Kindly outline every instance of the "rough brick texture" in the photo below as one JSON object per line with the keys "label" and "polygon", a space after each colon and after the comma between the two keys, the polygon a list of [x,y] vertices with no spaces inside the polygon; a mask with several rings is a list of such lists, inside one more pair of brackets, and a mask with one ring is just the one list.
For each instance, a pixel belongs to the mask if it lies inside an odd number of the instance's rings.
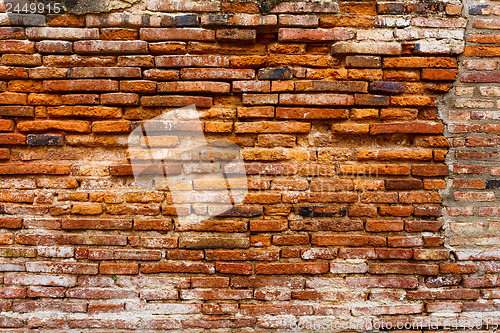
{"label": "rough brick texture", "polygon": [[[6,14],[4,4],[0,2],[0,331],[11,332],[160,332],[329,332],[352,319],[360,331],[369,331],[376,324],[406,332],[444,331],[455,324],[458,331],[470,331],[459,318],[484,316],[484,324],[497,324],[500,260],[499,156],[500,132],[499,116],[500,2],[464,3],[457,1],[282,1],[265,14],[255,2],[174,0],[145,0],[125,10],[105,14],[16,16]],[[177,216],[211,209],[210,204],[173,206],[168,189],[149,191],[134,184],[127,146],[129,133],[146,121],[172,109],[193,104],[203,113],[202,121],[207,138],[224,138],[241,146],[250,188],[244,203],[226,214],[198,224],[180,224]],[[176,147],[177,137],[163,137],[158,146]],[[194,188],[210,189],[210,184],[195,181]],[[492,327],[479,327],[478,332],[493,332]]]}

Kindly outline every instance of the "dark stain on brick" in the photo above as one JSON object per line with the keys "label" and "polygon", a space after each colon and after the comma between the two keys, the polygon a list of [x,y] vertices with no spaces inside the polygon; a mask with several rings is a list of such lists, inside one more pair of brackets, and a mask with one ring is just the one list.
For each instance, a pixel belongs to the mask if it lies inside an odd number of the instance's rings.
{"label": "dark stain on brick", "polygon": [[27,139],[26,143],[29,145],[34,146],[62,146],[63,143],[62,136],[60,135],[30,134],[28,136],[27,134]]}
{"label": "dark stain on brick", "polygon": [[487,180],[486,187],[488,189],[496,189],[500,188],[500,180]]}
{"label": "dark stain on brick", "polygon": [[295,213],[301,216],[306,217],[343,217],[347,215],[347,207],[339,207],[317,206],[304,206],[295,208]]}
{"label": "dark stain on brick", "polygon": [[196,26],[198,23],[198,16],[195,14],[183,14],[185,15],[167,16],[163,17],[162,24],[164,26]]}
{"label": "dark stain on brick", "polygon": [[409,14],[415,11],[415,4],[407,3],[385,3],[381,4],[378,4],[377,9],[378,14],[388,14],[392,15]]}
{"label": "dark stain on brick", "polygon": [[484,9],[488,9],[489,5],[474,5],[469,8],[469,14],[472,15],[482,15]]}
{"label": "dark stain on brick", "polygon": [[291,69],[287,68],[264,68],[259,70],[258,74],[258,78],[261,80],[285,80],[292,79],[293,75],[293,73]]}
{"label": "dark stain on brick", "polygon": [[445,10],[446,4],[442,2],[422,2],[416,4],[416,8],[415,9],[416,13],[422,14],[426,14],[433,13],[433,14],[437,13],[442,12]]}
{"label": "dark stain on brick", "polygon": [[284,0],[262,0],[258,2],[258,6],[261,13],[267,13],[271,11],[275,6]]}
{"label": "dark stain on brick", "polygon": [[405,93],[405,87],[403,83],[401,82],[376,81],[375,81],[370,84],[369,89],[371,93],[396,95],[401,94]]}
{"label": "dark stain on brick", "polygon": [[231,209],[223,213],[219,214],[218,215],[218,216],[225,217],[254,217],[261,216],[263,213],[262,207],[256,206],[236,206]]}

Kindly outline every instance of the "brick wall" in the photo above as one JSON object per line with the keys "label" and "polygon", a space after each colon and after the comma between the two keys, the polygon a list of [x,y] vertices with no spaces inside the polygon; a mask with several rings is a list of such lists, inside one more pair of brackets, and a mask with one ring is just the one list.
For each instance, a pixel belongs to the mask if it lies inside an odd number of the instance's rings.
{"label": "brick wall", "polygon": [[444,219],[447,223],[447,241],[450,248],[454,250],[454,274],[467,274],[463,278],[461,285],[466,288],[483,288],[477,296],[481,299],[470,304],[463,304],[463,311],[474,312],[489,312],[498,297],[494,288],[497,284],[499,268],[495,260],[499,259],[498,223],[500,214],[498,201],[499,175],[499,150],[498,97],[500,93],[496,85],[500,82],[498,74],[498,36],[500,7],[498,2],[468,3],[465,12],[469,19],[466,37],[466,46],[464,54],[460,58],[461,73],[454,90],[447,98],[447,105],[443,109],[443,117],[447,123],[447,132],[451,145],[447,160],[452,172],[449,179],[445,199],[446,210]]}
{"label": "brick wall", "polygon": [[[287,332],[333,331],[340,323],[356,323],[361,330],[369,330],[371,324],[400,325],[399,331],[445,330],[427,324],[442,326],[458,318],[484,317],[484,324],[494,322],[498,304],[498,241],[498,139],[498,37],[492,29],[499,28],[499,2],[474,3],[413,1],[283,2],[264,14],[254,2],[150,0],[108,14],[19,16],[5,13],[6,6],[0,2],[0,159],[0,298],[0,332],[153,331],[198,332],[204,331]],[[129,133],[144,122],[165,112],[194,103],[201,113],[206,138],[236,142],[246,163],[249,193],[243,204],[219,216],[198,223],[182,224],[178,216],[209,211],[215,202],[175,205],[166,187],[150,191],[135,184],[127,149]],[[210,183],[195,180],[195,187],[204,193],[213,189]]]}

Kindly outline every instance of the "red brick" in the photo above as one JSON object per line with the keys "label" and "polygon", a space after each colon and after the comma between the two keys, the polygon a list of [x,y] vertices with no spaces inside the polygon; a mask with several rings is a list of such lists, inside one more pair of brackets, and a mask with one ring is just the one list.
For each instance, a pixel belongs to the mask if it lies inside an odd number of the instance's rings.
{"label": "red brick", "polygon": [[75,274],[97,274],[98,270],[98,264],[75,263],[53,262],[27,262],[26,265],[26,270],[29,272],[39,272],[52,273]]}
{"label": "red brick", "polygon": [[375,274],[408,274],[431,275],[437,275],[439,272],[439,266],[437,265],[416,264],[404,263],[387,263],[385,264],[374,264],[370,265],[370,273]]}
{"label": "red brick", "polygon": [[222,29],[216,31],[216,39],[222,41],[228,42],[229,41],[246,42],[250,42],[255,41],[256,37],[256,31],[247,29],[243,30],[244,29]]}
{"label": "red brick", "polygon": [[296,122],[266,122],[262,122],[242,123],[243,122],[235,123],[235,132],[238,133],[308,133],[310,130],[310,124],[306,123]]}
{"label": "red brick", "polygon": [[423,249],[415,249],[414,252],[414,259],[417,260],[445,260],[449,259],[450,255],[448,250],[443,250],[435,249],[437,250]]}
{"label": "red brick", "polygon": [[88,310],[87,312],[91,315],[93,315],[103,313],[116,313],[121,312],[125,310],[123,304],[89,304]]}
{"label": "red brick", "polygon": [[455,81],[457,77],[458,73],[458,70],[450,69],[435,69],[425,68],[423,69],[422,70],[422,80],[429,80],[434,81],[438,80],[445,81]]}
{"label": "red brick", "polygon": [[248,299],[252,298],[252,290],[239,290],[217,289],[195,289],[193,290],[181,290],[180,298],[184,300],[190,300],[194,299],[201,300],[239,300]]}
{"label": "red brick", "polygon": [[324,246],[351,246],[355,247],[372,246],[386,246],[386,241],[385,237],[375,236],[366,236],[354,235],[348,238],[338,235],[311,235],[311,244],[315,245]]}
{"label": "red brick", "polygon": [[43,86],[44,90],[48,92],[60,92],[83,91],[87,91],[85,92],[94,91],[118,91],[118,82],[110,80],[85,80],[53,80],[44,81]]}
{"label": "red brick", "polygon": [[450,300],[454,299],[465,300],[475,299],[479,298],[479,290],[461,289],[457,289],[455,290],[451,290],[429,291],[408,291],[408,298],[414,300],[440,299],[446,299]]}
{"label": "red brick", "polygon": [[344,109],[326,109],[304,108],[291,108],[278,107],[276,110],[276,117],[283,119],[346,119],[348,116],[348,110]]}
{"label": "red brick", "polygon": [[140,36],[141,40],[149,41],[180,40],[185,40],[190,41],[194,40],[207,41],[215,41],[215,32],[211,30],[196,28],[140,28]]}
{"label": "red brick", "polygon": [[136,67],[73,67],[69,73],[69,77],[74,78],[134,78],[138,78],[142,77],[142,73],[140,68]]}
{"label": "red brick", "polygon": [[106,40],[134,40],[138,39],[138,31],[134,29],[114,28],[103,28],[100,30],[101,34],[101,39]]}
{"label": "red brick", "polygon": [[11,163],[0,166],[0,174],[9,174],[13,175],[26,174],[40,174],[61,175],[70,174],[70,166],[63,164],[49,164],[27,163]]}
{"label": "red brick", "polygon": [[83,318],[81,319],[68,319],[67,323],[70,328],[104,328],[125,329],[135,329],[139,326],[136,320],[114,319],[87,319]]}
{"label": "red brick", "polygon": [[99,265],[99,273],[102,274],[138,274],[139,270],[139,265],[137,264],[106,264],[104,263]]}
{"label": "red brick", "polygon": [[181,107],[189,105],[194,104],[198,107],[211,107],[213,104],[213,99],[209,97],[201,97],[183,96],[170,95],[166,96],[145,96],[141,97],[141,105],[148,107],[157,107],[166,106],[177,107]]}
{"label": "red brick", "polygon": [[63,298],[65,294],[65,288],[61,287],[28,287],[27,290],[27,297],[34,298],[40,297],[51,298]]}
{"label": "red brick", "polygon": [[212,55],[181,55],[183,56],[175,55],[164,55],[155,57],[155,63],[157,67],[185,68],[186,67],[228,67],[229,63],[229,59],[227,57]]}
{"label": "red brick", "polygon": [[444,127],[442,124],[413,123],[412,123],[386,123],[382,124],[374,124],[370,126],[370,134],[393,134],[397,133],[420,134],[439,134],[443,133]]}
{"label": "red brick", "polygon": [[102,94],[101,97],[101,103],[104,105],[138,105],[139,103],[139,95],[134,93],[108,93],[106,94]]}
{"label": "red brick", "polygon": [[270,305],[260,305],[246,304],[241,306],[240,310],[243,315],[255,316],[270,315],[293,315],[297,316],[304,315],[313,315],[313,309],[311,305],[292,304],[276,305],[268,304]]}
{"label": "red brick", "polygon": [[39,120],[37,121],[22,121],[17,124],[17,130],[24,132],[42,132],[54,130],[58,130],[70,132],[77,132],[86,133],[90,132],[90,123],[85,121],[65,120],[67,121],[51,120]]}
{"label": "red brick", "polygon": [[283,231],[288,229],[288,222],[285,220],[253,220],[255,221],[250,221],[250,231],[257,232],[266,232],[279,231]]}
{"label": "red brick", "polygon": [[404,228],[404,222],[402,221],[390,221],[376,220],[366,221],[366,230],[372,232],[396,231],[402,231]]}
{"label": "red brick", "polygon": [[206,14],[201,16],[201,25],[212,25],[235,26],[263,26],[270,25],[272,26],[277,24],[277,17],[274,15],[262,15],[242,14],[236,13],[231,15],[217,14]]}
{"label": "red brick", "polygon": [[28,77],[28,70],[27,68],[17,67],[9,67],[4,66],[0,67],[0,79],[10,79],[8,80],[15,79],[27,79]]}
{"label": "red brick", "polygon": [[141,264],[140,271],[145,274],[152,273],[176,273],[174,272],[183,273],[194,273],[211,274],[215,273],[215,267],[213,264],[197,263],[149,263]]}
{"label": "red brick", "polygon": [[453,273],[454,274],[473,274],[477,272],[478,270],[478,265],[476,264],[470,264],[448,263],[442,263],[444,264],[440,264],[440,273],[445,274]]}
{"label": "red brick", "polygon": [[310,243],[309,236],[303,235],[277,235],[272,237],[272,243],[273,245],[284,246],[303,245],[307,245]]}
{"label": "red brick", "polygon": [[134,54],[147,53],[147,42],[143,41],[106,41],[102,40],[82,41],[78,40],[73,44],[73,48],[76,53],[87,54],[128,54],[126,53]]}
{"label": "red brick", "polygon": [[332,40],[336,41],[354,39],[355,33],[351,30],[347,30],[342,28],[330,29],[324,29],[320,28],[314,29],[290,28],[281,28],[278,32],[278,40],[285,42],[311,42],[328,41]]}
{"label": "red brick", "polygon": [[141,80],[143,81],[136,80],[138,81],[120,81],[120,90],[123,92],[145,93],[152,93],[156,92],[156,88],[157,86],[156,82]]}
{"label": "red brick", "polygon": [[388,246],[391,247],[417,247],[422,246],[422,238],[419,236],[403,236],[399,237],[388,237]]}
{"label": "red brick", "polygon": [[412,175],[414,176],[427,177],[432,177],[447,176],[449,173],[448,166],[444,165],[412,165]]}
{"label": "red brick", "polygon": [[160,81],[175,80],[179,79],[179,71],[175,70],[170,70],[152,69],[148,69],[143,72],[144,78],[150,80],[158,80]]}
{"label": "red brick", "polygon": [[442,222],[432,221],[406,221],[405,228],[407,231],[414,232],[427,231],[431,231],[435,232],[439,230],[442,226],[443,224]]}
{"label": "red brick", "polygon": [[34,53],[35,51],[35,43],[33,42],[28,41],[24,40],[4,40],[1,46],[0,47],[0,52],[3,53]]}
{"label": "red brick", "polygon": [[329,272],[329,267],[328,263],[275,263],[271,264],[255,264],[256,274],[271,275],[297,274],[323,274]]}
{"label": "red brick", "polygon": [[350,105],[354,105],[354,99],[351,95],[329,94],[320,94],[322,95],[314,94],[281,94],[279,103],[282,105],[321,105],[325,106],[332,105],[332,106],[339,105],[345,106]]}
{"label": "red brick", "polygon": [[216,265],[216,271],[223,274],[249,275],[253,274],[251,273],[253,268],[251,264],[237,263],[225,263],[217,262]]}
{"label": "red brick", "polygon": [[38,310],[43,311],[53,311],[71,313],[85,313],[87,309],[87,303],[71,302],[73,303],[54,302],[29,301],[30,302],[19,302],[14,304],[13,309],[15,312],[24,313],[28,313],[33,312]]}
{"label": "red brick", "polygon": [[332,54],[363,54],[386,55],[400,55],[402,51],[401,45],[399,43],[389,42],[360,42],[356,43],[344,42],[340,42],[332,45]]}
{"label": "red brick", "polygon": [[230,84],[223,82],[215,82],[193,81],[178,81],[176,82],[159,82],[157,88],[158,92],[171,93],[205,93],[222,94],[229,93],[230,89]]}

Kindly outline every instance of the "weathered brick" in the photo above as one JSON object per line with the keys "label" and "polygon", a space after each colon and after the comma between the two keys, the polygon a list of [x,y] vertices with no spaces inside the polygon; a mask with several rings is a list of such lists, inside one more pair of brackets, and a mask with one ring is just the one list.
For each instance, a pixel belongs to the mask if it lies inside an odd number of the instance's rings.
{"label": "weathered brick", "polygon": [[354,31],[341,28],[331,29],[324,29],[320,28],[314,29],[288,28],[281,28],[278,32],[278,40],[285,42],[313,42],[328,41],[332,40],[336,41],[353,39],[355,35]]}
{"label": "weathered brick", "polygon": [[279,24],[282,26],[289,26],[310,27],[314,27],[318,26],[319,20],[318,16],[312,15],[298,15],[282,14],[278,16],[279,20]]}
{"label": "weathered brick", "polygon": [[162,82],[158,83],[157,88],[157,92],[180,93],[202,93],[204,92],[218,94],[229,93],[230,89],[230,84],[225,82],[215,82],[193,81],[178,81],[176,82]]}
{"label": "weathered brick", "polygon": [[[495,164],[499,130],[496,121],[499,38],[494,32],[500,10],[493,2],[469,5],[440,2],[271,2],[148,0],[139,6],[145,13],[16,15],[0,13],[1,62],[0,75],[0,132],[1,214],[0,257],[4,257],[0,309],[8,314],[0,324],[7,329],[140,330],[290,330],[329,327],[348,315],[365,316],[390,323],[418,321],[430,314],[444,322],[446,313],[496,311],[492,300],[497,299],[499,244],[496,199],[500,169]],[[137,187],[129,159],[141,153],[126,150],[128,133],[163,113],[190,104],[196,104],[210,145],[219,140],[239,144],[246,163],[243,171],[230,164],[142,164],[133,169],[153,178],[168,172],[169,182],[156,180],[156,190]],[[178,192],[182,204],[174,203],[170,179],[184,172],[192,179],[181,187],[209,193],[227,186],[204,176],[219,169],[232,177],[236,173],[249,188],[244,202],[223,213],[213,203],[222,197],[212,196],[210,205],[193,202],[191,194]],[[149,137],[148,144],[156,150],[180,148],[186,140],[174,133]],[[147,321],[125,317],[130,312],[156,317]],[[58,312],[57,318],[39,317],[39,311]],[[455,222],[446,226],[441,209]],[[55,137],[62,146],[45,146]],[[476,31],[465,30],[466,19]],[[345,304],[352,301],[360,303],[350,309]],[[450,90],[446,104],[440,98]],[[451,90],[459,72],[460,82]],[[208,154],[193,153],[205,160]],[[26,297],[40,300],[18,301]]]}
{"label": "weathered brick", "polygon": [[211,274],[215,273],[215,267],[213,264],[197,263],[187,263],[148,263],[142,264],[140,268],[140,272],[145,274],[152,273],[169,273],[167,272],[176,273],[176,272],[183,273],[194,273]]}
{"label": "weathered brick", "polygon": [[281,94],[279,103],[282,105],[354,105],[354,99],[351,95],[329,94],[320,94],[322,95],[314,94]]}
{"label": "weathered brick", "polygon": [[41,53],[58,53],[63,54],[68,53],[72,53],[73,49],[72,48],[72,44],[71,42],[63,41],[57,41],[49,40],[51,41],[46,40],[48,41],[40,41],[35,44],[37,51]]}
{"label": "weathered brick", "polygon": [[402,51],[402,47],[399,43],[389,42],[359,42],[355,43],[345,42],[340,42],[332,45],[332,54],[359,54],[382,55],[400,55]]}
{"label": "weathered brick", "polygon": [[394,263],[387,263],[385,264],[372,264],[370,267],[370,273],[375,274],[408,274],[431,275],[437,275],[439,271],[439,265],[414,264]]}
{"label": "weathered brick", "polygon": [[73,263],[51,262],[30,262],[26,264],[26,270],[29,272],[39,272],[54,273],[77,274],[97,274],[98,270],[98,264]]}
{"label": "weathered brick", "polygon": [[73,48],[76,53],[87,54],[128,54],[126,53],[135,54],[146,53],[148,49],[147,46],[147,42],[143,41],[106,41],[98,40],[96,41],[77,41],[73,44]]}
{"label": "weathered brick", "polygon": [[226,14],[206,14],[201,16],[201,25],[216,26],[265,26],[270,25],[272,26],[277,24],[277,17],[274,15],[264,15],[242,14],[234,14],[230,15]]}
{"label": "weathered brick", "polygon": [[217,30],[216,35],[216,39],[220,41],[224,41],[226,42],[230,41],[247,42],[252,42],[256,40],[256,32],[255,30],[241,29],[224,29],[220,30]]}
{"label": "weathered brick", "polygon": [[104,40],[134,40],[138,39],[138,31],[134,29],[116,28],[102,28],[101,31],[101,39]]}
{"label": "weathered brick", "polygon": [[328,263],[298,263],[294,264],[286,263],[277,263],[273,264],[256,264],[256,274],[271,275],[300,274],[320,274],[327,273],[329,269]]}
{"label": "weathered brick", "polygon": [[387,123],[383,124],[374,124],[370,126],[370,134],[378,134],[401,133],[411,133],[434,134],[439,134],[443,132],[444,126],[441,124],[415,123]]}
{"label": "weathered brick", "polygon": [[369,90],[372,93],[379,94],[383,94],[396,95],[405,93],[406,90],[404,84],[399,82],[374,81],[376,82],[374,82],[370,83]]}
{"label": "weathered brick", "polygon": [[94,91],[118,91],[118,82],[111,80],[89,80],[86,79],[82,80],[52,80],[44,81],[43,85],[43,89],[48,92],[60,92],[83,91],[87,92]]}
{"label": "weathered brick", "polygon": [[344,109],[325,109],[303,108],[293,108],[278,107],[276,110],[276,117],[282,119],[344,119],[348,118],[348,110]]}
{"label": "weathered brick", "polygon": [[291,69],[285,68],[263,68],[258,71],[258,79],[261,80],[283,80],[292,79],[293,75],[293,73]]}
{"label": "weathered brick", "polygon": [[142,76],[141,69],[136,67],[73,67],[69,73],[69,77],[74,78],[139,78]]}
{"label": "weathered brick", "polygon": [[150,41],[175,40],[183,41],[184,40],[190,41],[194,40],[207,41],[215,41],[215,32],[212,30],[197,28],[140,28],[140,34],[141,40]]}
{"label": "weathered brick", "polygon": [[430,67],[445,68],[457,68],[458,66],[457,60],[455,58],[447,57],[402,57],[398,58],[384,58],[384,68],[426,68]]}
{"label": "weathered brick", "polygon": [[328,3],[330,2],[322,3],[313,3],[300,1],[298,2],[288,3],[286,2],[280,3],[270,10],[271,13],[337,13],[339,9],[338,3]]}
{"label": "weathered brick", "polygon": [[218,56],[214,55],[185,55],[181,56],[171,55],[167,55],[163,56],[159,56],[155,57],[155,63],[157,67],[226,67],[229,65],[229,61],[227,57]]}
{"label": "weathered brick", "polygon": [[242,80],[255,79],[255,71],[248,69],[230,69],[216,68],[218,69],[207,68],[202,71],[192,68],[182,68],[181,71],[181,78],[188,80],[194,80],[199,79],[203,80],[212,79],[219,79],[228,80],[226,79]]}
{"label": "weathered brick", "polygon": [[194,104],[198,107],[211,107],[213,104],[212,98],[208,97],[201,97],[181,96],[169,95],[167,96],[147,96],[141,97],[141,105],[148,107],[154,107],[167,106],[180,107],[189,105]]}
{"label": "weathered brick", "polygon": [[67,106],[59,106],[57,107],[48,107],[47,110],[48,115],[54,116],[65,117],[81,117],[110,118],[116,118],[121,117],[122,113],[121,108],[113,107],[89,106],[75,106],[71,107]]}
{"label": "weathered brick", "polygon": [[41,56],[37,54],[33,55],[15,54],[6,54],[2,56],[2,64],[10,66],[24,66],[28,67],[35,66],[39,66],[42,64],[42,60]]}
{"label": "weathered brick", "polygon": [[0,69],[0,79],[10,79],[8,80],[17,79],[27,79],[28,77],[28,70],[27,68],[19,67],[13,67],[1,66]]}
{"label": "weathered brick", "polygon": [[26,144],[32,146],[62,146],[63,144],[63,139],[61,135],[54,135],[32,134],[28,134],[26,138]]}
{"label": "weathered brick", "polygon": [[0,52],[5,53],[34,53],[35,49],[35,44],[32,42],[21,40],[4,40],[1,46],[0,47]]}
{"label": "weathered brick", "polygon": [[358,92],[362,93],[367,91],[368,86],[365,82],[347,81],[297,81],[295,84],[295,91],[316,91],[327,92],[331,91],[346,92]]}
{"label": "weathered brick", "polygon": [[70,40],[93,39],[99,39],[99,30],[94,28],[85,29],[75,28],[65,28],[59,27],[55,28],[49,27],[39,27],[34,28],[26,28],[26,36],[30,39],[38,40],[41,39],[57,39]]}
{"label": "weathered brick", "polygon": [[310,124],[306,123],[296,122],[253,122],[251,123],[235,123],[235,132],[238,133],[308,133],[310,130]]}

